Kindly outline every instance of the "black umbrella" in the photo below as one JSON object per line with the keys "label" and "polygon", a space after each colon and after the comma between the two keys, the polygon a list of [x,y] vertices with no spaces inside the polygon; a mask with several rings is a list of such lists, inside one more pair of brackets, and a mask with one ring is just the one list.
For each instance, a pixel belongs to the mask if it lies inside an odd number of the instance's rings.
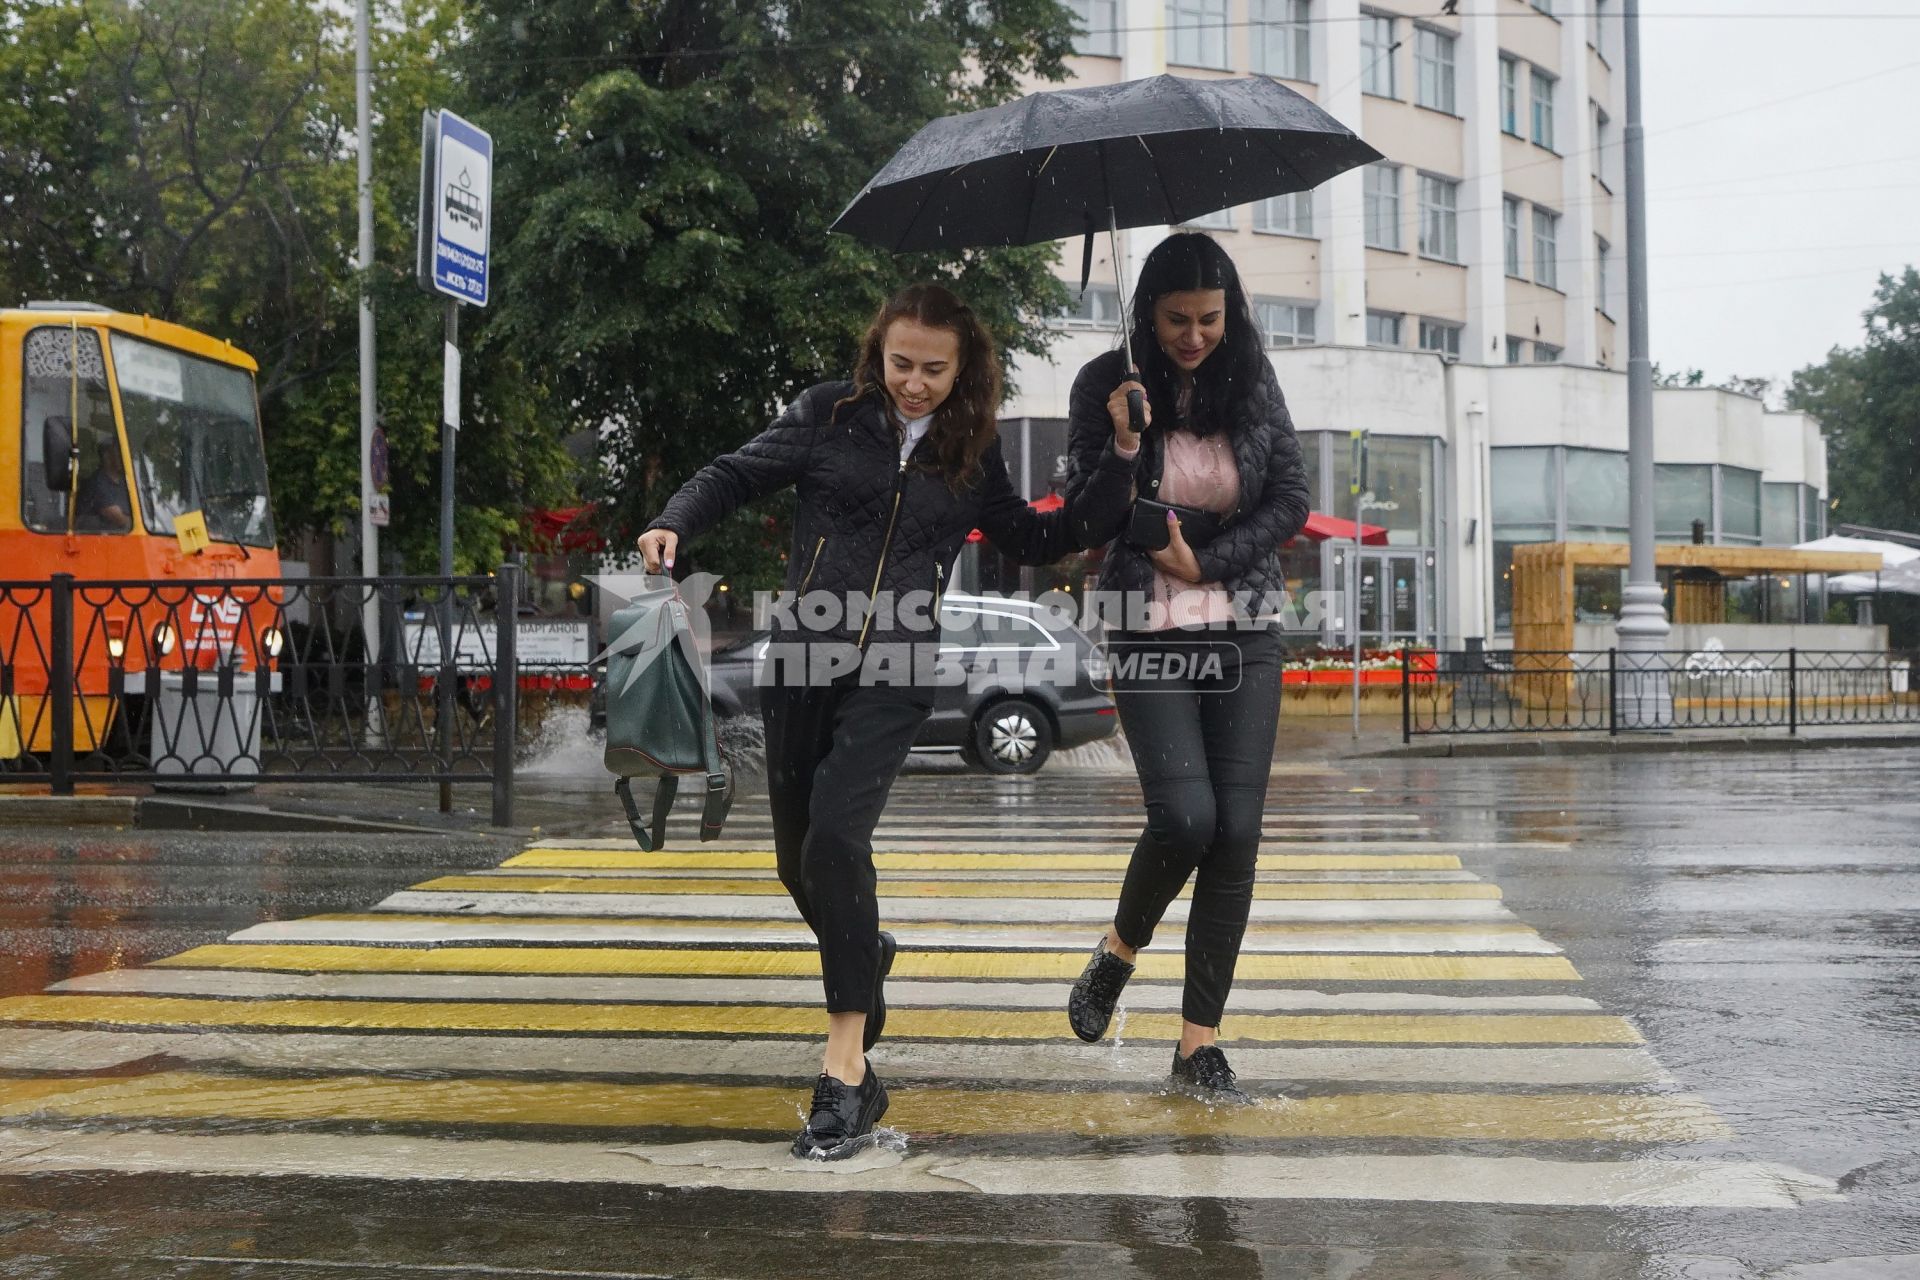
{"label": "black umbrella", "polygon": [[[997,107],[933,120],[908,141],[839,216],[832,228],[900,252],[1026,244],[1083,234],[1082,289],[1086,286],[1095,231],[1113,234],[1118,275],[1117,229],[1177,223],[1227,207],[1312,188],[1339,173],[1383,156],[1307,98],[1265,77],[1195,80],[1163,75],[1124,83],[1036,93]],[[1120,309],[1131,366],[1130,316],[1123,296]]]}

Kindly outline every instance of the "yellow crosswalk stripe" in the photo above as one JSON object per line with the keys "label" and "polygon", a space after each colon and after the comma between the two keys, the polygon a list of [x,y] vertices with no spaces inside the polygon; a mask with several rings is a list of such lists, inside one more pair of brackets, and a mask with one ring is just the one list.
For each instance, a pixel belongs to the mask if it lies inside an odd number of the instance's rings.
{"label": "yellow crosswalk stripe", "polygon": [[[417,891],[544,893],[706,894],[787,897],[786,887],[774,880],[692,879],[446,875],[412,886]],[[1499,886],[1486,883],[1454,883],[1312,882],[1255,885],[1254,898],[1270,900],[1496,900],[1502,897]],[[1118,895],[1120,882],[1024,881],[957,882],[881,880],[882,897],[955,898],[1050,898],[1079,899]]]}
{"label": "yellow crosswalk stripe", "polygon": [[[521,1002],[334,1000],[304,999],[257,1001],[168,997],[37,995],[0,1000],[0,1022],[143,1026],[344,1028],[374,1030],[661,1034],[804,1035],[820,1033],[824,1016],[818,1009],[782,1006],[579,1004]],[[1638,1044],[1641,1038],[1624,1019],[1606,1015],[1241,1014],[1229,1017],[1222,1039],[1244,1042],[1298,1042],[1466,1044]],[[901,1009],[890,1011],[888,1035],[906,1039],[1062,1039],[1071,1037],[1063,1011],[1019,1010],[994,1011]],[[1127,1019],[1123,1034],[1133,1040],[1178,1040],[1183,1026],[1177,1013],[1137,1013]]]}
{"label": "yellow crosswalk stripe", "polygon": [[[630,947],[455,946],[427,948],[312,944],[210,944],[152,963],[162,967],[276,970],[298,972],[368,972],[819,977],[818,953],[808,950]],[[1235,972],[1239,981],[1466,982],[1573,982],[1581,976],[1562,956],[1310,954],[1243,953]],[[1008,951],[902,951],[892,973],[903,978],[1030,980],[1073,980],[1086,964],[1085,952]],[[1186,971],[1182,955],[1149,952],[1142,955],[1135,976],[1145,979],[1181,979]]]}
{"label": "yellow crosswalk stripe", "polygon": [[[886,1121],[919,1137],[1067,1133],[1091,1137],[1218,1136],[1246,1139],[1383,1138],[1523,1141],[1679,1142],[1722,1139],[1733,1135],[1705,1103],[1689,1098],[1617,1094],[1362,1093],[1318,1096],[1249,1107],[1209,1108],[1177,1096],[1148,1093],[919,1089],[897,1091]],[[0,1116],[48,1119],[237,1119],[272,1122],[350,1121],[427,1124],[568,1125],[615,1129],[688,1125],[704,1129],[783,1134],[795,1126],[792,1089],[698,1084],[492,1079],[417,1080],[361,1076],[250,1080],[182,1070],[131,1078],[65,1078],[0,1081]]]}
{"label": "yellow crosswalk stripe", "polygon": [[[682,930],[702,926],[774,932],[793,930],[799,919],[769,912],[765,917],[737,916],[720,917],[674,916],[489,914],[484,912],[418,912],[397,910],[361,913],[322,913],[300,918],[302,922],[349,924],[383,923],[480,924],[531,926],[571,926],[616,925],[625,927]],[[1368,934],[1434,934],[1436,944],[1444,944],[1448,935],[1496,936],[1532,940],[1540,936],[1530,925],[1509,921],[1471,919],[1458,921],[1253,921],[1246,928],[1247,938],[1282,938],[1291,934],[1322,936],[1332,932],[1361,938]],[[943,933],[1003,934],[1012,926],[1003,922],[914,920],[888,926],[904,941],[917,929],[935,929]]]}
{"label": "yellow crosswalk stripe", "polygon": [[[777,859],[772,851],[655,851],[535,847],[506,860],[502,865],[511,868],[660,870],[664,869],[733,871],[775,869]],[[876,852],[873,859],[878,870],[1029,870],[1033,871],[1084,870],[1125,871],[1131,856],[1124,853],[924,853]],[[1270,870],[1459,870],[1463,866],[1457,854],[1274,854],[1262,852],[1257,866]]]}

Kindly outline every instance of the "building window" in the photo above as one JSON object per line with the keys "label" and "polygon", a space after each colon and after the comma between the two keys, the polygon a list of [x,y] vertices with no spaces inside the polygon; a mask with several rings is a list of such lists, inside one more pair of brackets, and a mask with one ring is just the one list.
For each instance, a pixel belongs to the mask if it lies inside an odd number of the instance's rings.
{"label": "building window", "polygon": [[1609,315],[1609,272],[1610,244],[1602,237],[1596,237],[1596,274],[1597,308],[1604,315]]}
{"label": "building window", "polygon": [[1189,228],[1212,230],[1231,230],[1233,227],[1231,207],[1199,215],[1186,221],[1182,225]]}
{"label": "building window", "polygon": [[1562,354],[1563,348],[1535,340],[1534,345],[1534,363],[1558,363]]}
{"label": "building window", "polygon": [[1519,64],[1516,59],[1504,55],[1500,56],[1500,117],[1502,132],[1520,137],[1518,85]]}
{"label": "building window", "polygon": [[1310,54],[1309,0],[1252,0],[1251,13],[1253,27],[1252,52],[1252,69],[1256,72],[1284,79],[1307,81],[1311,79]]}
{"label": "building window", "polygon": [[1560,505],[1558,462],[1554,447],[1495,447],[1490,450],[1489,498],[1493,555],[1495,630],[1510,633],[1512,624],[1512,590],[1511,571],[1514,547],[1525,544],[1554,541],[1559,535]]}
{"label": "building window", "polygon": [[1419,27],[1415,29],[1416,104],[1456,115],[1455,76],[1455,38],[1451,35],[1428,27]]}
{"label": "building window", "polygon": [[1165,21],[1168,31],[1168,62],[1180,65],[1226,69],[1227,0],[1166,0]]}
{"label": "building window", "polygon": [[1364,13],[1361,19],[1362,92],[1385,97],[1397,97],[1397,92],[1393,51],[1394,41],[1394,21],[1391,17]]}
{"label": "building window", "polygon": [[1768,482],[1762,485],[1762,542],[1770,546],[1791,546],[1800,541],[1801,520],[1799,511],[1800,485]]}
{"label": "building window", "polygon": [[1557,225],[1559,216],[1536,206],[1533,211],[1533,239],[1534,279],[1536,283],[1557,289]]}
{"label": "building window", "polygon": [[1510,365],[1523,363],[1525,341],[1523,339],[1509,335],[1505,341],[1505,349],[1506,363]]}
{"label": "building window", "polygon": [[1532,7],[1542,13],[1551,16],[1554,12],[1552,0],[1530,0]]}
{"label": "building window", "polygon": [[1590,36],[1590,44],[1601,57],[1604,62],[1607,58],[1606,30],[1609,17],[1606,6],[1605,0],[1592,0]]}
{"label": "building window", "polygon": [[1311,303],[1300,303],[1272,300],[1256,300],[1254,304],[1255,317],[1267,347],[1287,347],[1312,344],[1315,340],[1315,306]]}
{"label": "building window", "polygon": [[1720,540],[1727,543],[1757,545],[1762,539],[1762,509],[1761,472],[1723,465],[1719,467],[1720,507]]}
{"label": "building window", "polygon": [[1314,233],[1312,196],[1310,192],[1299,192],[1270,198],[1257,202],[1253,207],[1253,225],[1255,230],[1311,237]]}
{"label": "building window", "polygon": [[1521,255],[1521,201],[1511,196],[1503,197],[1503,216],[1505,275],[1524,279]]}
{"label": "building window", "polygon": [[1593,139],[1591,173],[1594,179],[1607,186],[1605,176],[1607,165],[1605,153],[1608,145],[1608,129],[1610,118],[1607,113],[1598,103],[1593,103]]}
{"label": "building window", "polygon": [[1701,521],[1706,539],[1711,540],[1714,523],[1712,507],[1712,466],[1706,465],[1656,463],[1655,469],[1655,531],[1657,540],[1669,542],[1691,542],[1693,521]]}
{"label": "building window", "polygon": [[1451,262],[1458,262],[1458,182],[1422,173],[1419,177],[1420,209],[1420,234],[1419,251],[1423,255]]}
{"label": "building window", "polygon": [[1397,251],[1402,249],[1400,203],[1400,166],[1377,163],[1366,167],[1364,183],[1365,240],[1366,246]]}
{"label": "building window", "polygon": [[1549,150],[1555,150],[1554,133],[1554,101],[1556,85],[1555,78],[1534,67],[1531,71],[1532,142]]}
{"label": "building window", "polygon": [[1366,340],[1370,347],[1401,347],[1401,328],[1402,316],[1398,314],[1373,311],[1368,311],[1366,321]]}
{"label": "building window", "polygon": [[1072,298],[1068,306],[1056,315],[1057,322],[1068,327],[1108,328],[1118,324],[1120,319],[1117,290],[1113,286],[1094,284]]}
{"label": "building window", "polygon": [[1423,350],[1438,352],[1455,359],[1459,358],[1463,326],[1453,322],[1422,318],[1419,323],[1419,347]]}
{"label": "building window", "polygon": [[1075,36],[1073,46],[1075,54],[1098,56],[1119,56],[1119,0],[1066,0],[1066,4],[1081,34]]}

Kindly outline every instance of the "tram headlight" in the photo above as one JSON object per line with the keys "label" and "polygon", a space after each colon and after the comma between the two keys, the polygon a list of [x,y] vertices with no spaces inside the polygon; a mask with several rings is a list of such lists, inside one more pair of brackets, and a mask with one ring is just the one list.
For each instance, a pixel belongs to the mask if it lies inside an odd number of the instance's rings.
{"label": "tram headlight", "polygon": [[176,630],[168,623],[162,622],[154,628],[151,638],[152,650],[162,657],[170,655],[176,647],[178,638]]}
{"label": "tram headlight", "polygon": [[277,658],[281,653],[284,643],[284,634],[278,627],[268,627],[260,633],[259,642],[261,650],[270,658]]}

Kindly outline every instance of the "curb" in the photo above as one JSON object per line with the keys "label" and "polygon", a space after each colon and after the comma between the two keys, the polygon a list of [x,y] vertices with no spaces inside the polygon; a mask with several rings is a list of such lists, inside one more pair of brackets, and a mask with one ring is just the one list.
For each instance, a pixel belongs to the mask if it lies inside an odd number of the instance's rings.
{"label": "curb", "polygon": [[94,827],[164,831],[197,831],[287,834],[398,834],[441,836],[471,833],[392,821],[375,820],[172,797],[80,795],[68,796],[38,795],[0,795],[0,829],[19,827],[63,828]]}
{"label": "curb", "polygon": [[100,826],[125,828],[135,826],[138,818],[139,796],[82,795],[66,796],[38,795],[0,795],[0,827],[21,826]]}
{"label": "curb", "polygon": [[1690,738],[1679,734],[1649,734],[1638,732],[1630,736],[1572,736],[1554,739],[1440,741],[1428,744],[1406,745],[1361,754],[1358,758],[1444,758],[1483,759],[1610,755],[1665,754],[1681,752],[1718,751],[1733,753],[1786,752],[1805,749],[1920,747],[1920,734],[1799,737]]}

